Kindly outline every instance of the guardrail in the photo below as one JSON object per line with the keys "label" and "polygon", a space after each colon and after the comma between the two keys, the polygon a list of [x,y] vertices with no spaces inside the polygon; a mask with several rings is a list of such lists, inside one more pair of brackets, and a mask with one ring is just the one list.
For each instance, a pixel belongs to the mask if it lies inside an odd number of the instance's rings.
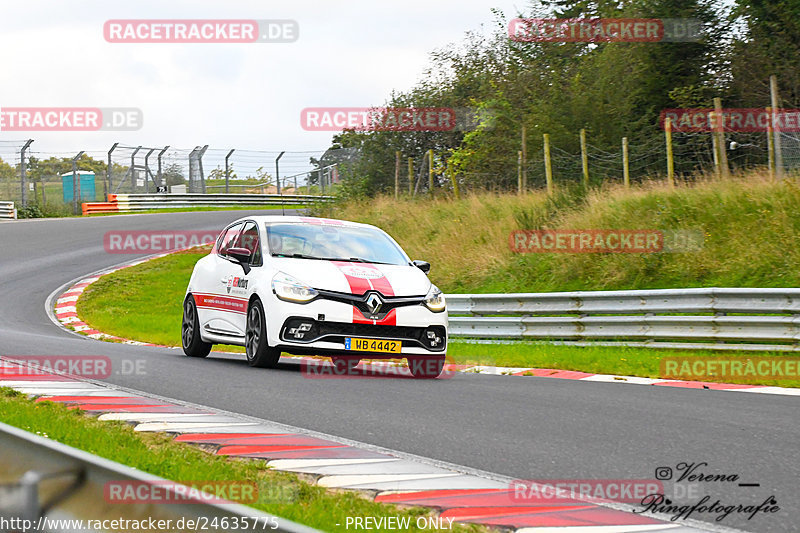
{"label": "guardrail", "polygon": [[[47,531],[51,533],[76,530],[75,524],[62,523],[61,528],[54,524],[59,520],[101,520],[109,517],[141,521],[150,518],[157,520],[171,520],[173,526],[182,518],[208,524],[210,531],[228,531],[228,525],[238,517],[237,530],[256,531],[274,531],[292,533],[311,533],[317,530],[242,505],[231,503],[169,503],[115,504],[104,501],[106,484],[132,482],[153,483],[161,493],[187,494],[188,488],[140,471],[93,455],[5,424],[0,423],[0,469],[3,473],[4,484],[0,484],[0,520],[16,520],[18,525],[27,519],[32,527],[18,528],[12,525],[11,529]],[[16,482],[7,482],[15,472],[19,475]],[[214,500],[209,494],[197,499]],[[33,527],[44,522],[49,528]],[[179,499],[165,496],[164,500]],[[184,529],[172,527],[170,530]]]}
{"label": "guardrail", "polygon": [[0,202],[0,218],[17,219],[17,211],[15,207],[14,202]]}
{"label": "guardrail", "polygon": [[270,205],[305,205],[317,203],[326,203],[334,200],[333,196],[309,195],[243,194],[181,194],[166,193],[162,194],[125,194],[109,195],[108,202],[82,203],[82,211],[84,215],[98,213],[131,212],[146,210],[199,207],[265,206]]}
{"label": "guardrail", "polygon": [[685,289],[499,294],[449,294],[447,298],[451,336],[483,339],[521,339],[559,341],[567,343],[627,344],[679,348],[707,348],[800,351],[800,289],[697,288]]}

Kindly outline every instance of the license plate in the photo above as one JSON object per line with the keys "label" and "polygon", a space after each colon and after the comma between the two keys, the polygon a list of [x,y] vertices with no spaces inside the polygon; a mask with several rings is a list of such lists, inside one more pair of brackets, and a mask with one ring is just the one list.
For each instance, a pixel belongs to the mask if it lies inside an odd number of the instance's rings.
{"label": "license plate", "polygon": [[401,353],[401,341],[393,340],[386,340],[359,338],[345,338],[345,350],[358,351],[379,352],[386,353]]}

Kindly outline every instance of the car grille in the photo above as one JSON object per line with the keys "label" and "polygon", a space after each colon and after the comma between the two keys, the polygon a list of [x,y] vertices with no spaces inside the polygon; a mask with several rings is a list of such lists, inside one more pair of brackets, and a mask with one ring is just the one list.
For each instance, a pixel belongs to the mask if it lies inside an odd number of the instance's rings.
{"label": "car grille", "polygon": [[[293,317],[286,320],[281,330],[281,339],[285,341],[307,343],[323,340],[330,342],[344,342],[344,337],[362,337],[401,340],[403,346],[412,347],[423,347],[432,351],[443,351],[445,347],[445,341],[446,331],[444,326],[437,326],[420,327],[349,323],[317,321],[312,319],[299,317]],[[432,332],[434,339],[428,337]],[[437,337],[439,341],[432,345]]]}

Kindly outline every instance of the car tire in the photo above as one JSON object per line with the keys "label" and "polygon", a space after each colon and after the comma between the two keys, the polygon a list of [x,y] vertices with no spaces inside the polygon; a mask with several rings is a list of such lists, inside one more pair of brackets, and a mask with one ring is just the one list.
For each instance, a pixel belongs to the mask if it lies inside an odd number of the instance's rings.
{"label": "car tire", "polygon": [[276,367],[281,355],[280,350],[270,347],[268,343],[265,314],[261,300],[255,299],[248,308],[245,342],[247,361],[250,366],[261,368],[272,368]]}
{"label": "car tire", "polygon": [[182,347],[185,354],[190,357],[203,358],[209,355],[213,344],[204,342],[200,336],[200,328],[197,310],[194,299],[192,295],[188,295],[185,300],[183,306],[182,331],[181,330]]}
{"label": "car tire", "polygon": [[347,375],[351,375],[360,361],[360,358],[336,357],[331,357],[332,362],[338,375],[344,374]]}
{"label": "car tire", "polygon": [[414,378],[421,379],[433,379],[439,377],[444,370],[445,356],[440,356],[408,357],[408,363],[409,369]]}

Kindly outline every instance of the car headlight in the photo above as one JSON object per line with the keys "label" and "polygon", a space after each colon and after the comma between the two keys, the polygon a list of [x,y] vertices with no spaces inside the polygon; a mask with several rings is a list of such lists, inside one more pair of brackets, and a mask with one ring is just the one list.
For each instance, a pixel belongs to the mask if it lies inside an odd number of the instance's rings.
{"label": "car headlight", "polygon": [[440,289],[434,285],[431,285],[431,287],[427,294],[424,302],[426,307],[434,312],[443,312],[446,308],[446,304],[444,295]]}
{"label": "car headlight", "polygon": [[272,287],[274,292],[279,299],[295,303],[305,303],[309,302],[318,296],[318,291],[310,287],[293,277],[279,271],[273,278],[272,283]]}

